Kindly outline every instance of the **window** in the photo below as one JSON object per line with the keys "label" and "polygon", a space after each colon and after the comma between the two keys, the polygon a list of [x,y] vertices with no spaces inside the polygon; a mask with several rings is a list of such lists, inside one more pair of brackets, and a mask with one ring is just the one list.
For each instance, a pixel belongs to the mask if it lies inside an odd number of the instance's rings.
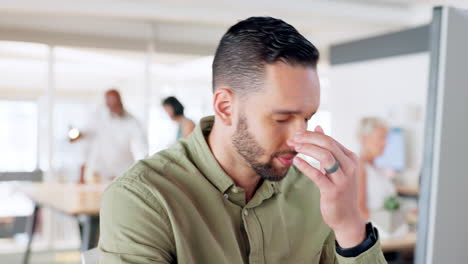
{"label": "window", "polygon": [[4,172],[25,171],[32,171],[36,169],[37,165],[37,106],[36,102],[30,101],[10,101],[2,100],[0,104],[0,171]]}
{"label": "window", "polygon": [[84,161],[83,145],[78,142],[74,143],[70,143],[68,139],[67,134],[70,128],[81,128],[85,126],[91,114],[96,107],[92,104],[73,101],[61,100],[59,99],[54,108],[54,158],[53,163],[56,174],[63,182],[77,182],[79,179],[80,167]]}

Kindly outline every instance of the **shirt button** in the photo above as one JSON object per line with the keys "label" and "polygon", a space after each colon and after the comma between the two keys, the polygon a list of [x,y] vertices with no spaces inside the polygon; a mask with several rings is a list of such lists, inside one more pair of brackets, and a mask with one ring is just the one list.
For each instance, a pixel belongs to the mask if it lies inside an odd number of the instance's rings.
{"label": "shirt button", "polygon": [[229,195],[227,194],[225,194],[223,195],[225,199],[228,199],[229,197]]}
{"label": "shirt button", "polygon": [[244,208],[243,213],[245,216],[248,216],[248,211],[249,210],[245,209]]}
{"label": "shirt button", "polygon": [[233,187],[232,190],[233,193],[238,193],[239,191],[237,187]]}

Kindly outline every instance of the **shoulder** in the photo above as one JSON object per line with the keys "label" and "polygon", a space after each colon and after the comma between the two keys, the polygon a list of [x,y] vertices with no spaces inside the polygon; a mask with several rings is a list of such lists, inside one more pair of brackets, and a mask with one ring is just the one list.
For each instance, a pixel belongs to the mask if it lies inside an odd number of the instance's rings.
{"label": "shoulder", "polygon": [[139,161],[118,178],[107,188],[106,192],[115,188],[125,187],[134,191],[140,191],[151,196],[158,196],[160,189],[167,185],[169,182],[174,183],[178,178],[182,178],[184,174],[197,169],[192,163],[187,153],[186,147],[184,142],[180,142],[167,149],[157,153],[145,159]]}
{"label": "shoulder", "polygon": [[125,120],[128,122],[135,124],[140,125],[140,120],[137,118],[132,114],[128,112],[125,112]]}
{"label": "shoulder", "polygon": [[136,117],[130,113],[128,112],[126,112],[125,120],[125,124],[129,127],[135,130],[143,130],[143,123]]}
{"label": "shoulder", "polygon": [[186,117],[183,121],[182,125],[188,127],[194,127],[195,125],[195,124],[191,119],[187,118]]}

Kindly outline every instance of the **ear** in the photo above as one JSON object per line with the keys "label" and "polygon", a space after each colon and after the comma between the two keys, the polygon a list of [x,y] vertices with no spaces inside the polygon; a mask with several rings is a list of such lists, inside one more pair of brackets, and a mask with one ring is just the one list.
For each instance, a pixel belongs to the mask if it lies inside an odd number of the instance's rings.
{"label": "ear", "polygon": [[213,106],[215,114],[225,125],[230,126],[232,125],[234,99],[235,99],[233,92],[230,89],[226,88],[219,88],[215,91],[213,99]]}

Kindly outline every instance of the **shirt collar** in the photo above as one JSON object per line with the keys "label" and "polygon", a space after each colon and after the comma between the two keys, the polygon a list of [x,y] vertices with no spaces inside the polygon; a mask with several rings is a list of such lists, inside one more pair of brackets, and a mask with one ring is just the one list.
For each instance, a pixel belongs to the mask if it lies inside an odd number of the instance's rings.
{"label": "shirt collar", "polygon": [[[209,116],[202,119],[199,124],[187,140],[188,151],[193,162],[202,173],[220,192],[224,193],[235,184],[233,181],[221,167],[215,158],[210,149],[206,139],[211,132],[214,122],[214,116]],[[279,189],[278,182],[264,181],[257,191],[255,197],[258,193],[264,200],[270,197],[275,193],[279,193]]]}
{"label": "shirt collar", "polygon": [[214,116],[210,116],[203,118],[190,136],[187,141],[188,151],[194,163],[202,173],[219,191],[223,193],[232,186],[235,185],[233,181],[224,171],[220,166],[213,155],[206,140],[206,138],[210,133],[214,123]]}

